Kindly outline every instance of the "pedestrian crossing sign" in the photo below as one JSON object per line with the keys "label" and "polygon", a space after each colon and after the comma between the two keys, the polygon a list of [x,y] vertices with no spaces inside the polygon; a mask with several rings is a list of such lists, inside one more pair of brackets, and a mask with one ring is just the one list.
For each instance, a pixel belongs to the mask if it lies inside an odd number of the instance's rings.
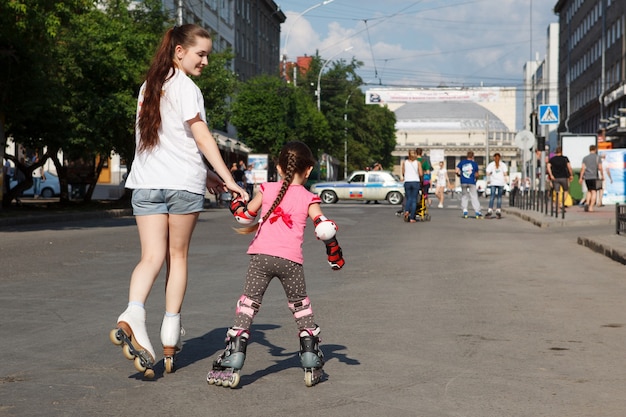
{"label": "pedestrian crossing sign", "polygon": [[553,104],[548,105],[539,105],[539,125],[559,125],[559,105]]}

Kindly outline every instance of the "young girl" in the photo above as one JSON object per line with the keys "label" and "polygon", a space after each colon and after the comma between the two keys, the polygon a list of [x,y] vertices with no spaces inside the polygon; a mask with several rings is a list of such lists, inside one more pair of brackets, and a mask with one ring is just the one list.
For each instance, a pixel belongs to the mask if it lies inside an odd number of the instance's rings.
{"label": "young girl", "polygon": [[239,197],[231,202],[231,210],[239,223],[252,224],[259,208],[264,215],[257,225],[237,230],[241,233],[257,232],[247,252],[251,257],[242,296],[238,299],[234,324],[227,332],[225,349],[214,362],[213,369],[207,374],[207,383],[235,387],[239,384],[239,370],[243,367],[250,327],[261,306],[264,294],[272,278],[277,277],[282,284],[299,331],[300,343],[300,359],[305,372],[305,382],[308,387],[316,384],[322,376],[323,356],[318,346],[320,329],[315,322],[310,300],[307,295],[303,267],[302,246],[307,217],[312,219],[316,228],[316,237],[325,242],[330,267],[335,270],[341,269],[345,263],[335,235],[337,228],[336,224],[322,215],[319,196],[308,192],[304,185],[314,166],[315,162],[310,150],[303,142],[289,142],[282,149],[279,156],[277,169],[283,181],[263,183],[254,198],[247,205]]}
{"label": "young girl", "polygon": [[[141,242],[141,259],[131,275],[128,307],[118,318],[117,327],[111,331],[110,338],[114,344],[123,346],[124,355],[129,359],[134,359],[135,367],[147,378],[154,378],[155,353],[146,330],[146,312],[144,306],[153,285],[164,263],[167,263],[165,311],[160,333],[164,351],[165,372],[173,372],[175,351],[179,350],[181,333],[180,314],[188,278],[187,261],[190,241],[199,213],[203,209],[205,189],[226,188],[247,198],[244,190],[235,183],[220,154],[218,147],[207,126],[203,98],[199,89],[188,76],[198,76],[208,63],[207,58],[213,48],[209,33],[201,27],[192,24],[175,27],[167,31],[155,56],[139,94],[136,130],[136,154],[126,184],[126,188],[133,189],[132,204]],[[223,181],[214,173],[207,171],[202,155],[210,162]]]}

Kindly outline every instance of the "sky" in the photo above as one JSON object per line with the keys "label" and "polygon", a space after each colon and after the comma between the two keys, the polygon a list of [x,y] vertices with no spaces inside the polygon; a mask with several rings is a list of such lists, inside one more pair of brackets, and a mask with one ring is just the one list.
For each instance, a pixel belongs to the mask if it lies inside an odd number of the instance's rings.
{"label": "sky", "polygon": [[349,61],[353,58],[363,62],[359,74],[367,85],[388,87],[483,86],[523,86],[523,66],[527,61],[545,58],[548,25],[559,20],[552,10],[557,0],[334,0],[317,7],[323,0],[275,0],[287,17],[281,28],[281,55],[286,54],[289,61],[295,61],[296,56],[315,55],[317,51],[322,59],[335,61],[341,59]]}

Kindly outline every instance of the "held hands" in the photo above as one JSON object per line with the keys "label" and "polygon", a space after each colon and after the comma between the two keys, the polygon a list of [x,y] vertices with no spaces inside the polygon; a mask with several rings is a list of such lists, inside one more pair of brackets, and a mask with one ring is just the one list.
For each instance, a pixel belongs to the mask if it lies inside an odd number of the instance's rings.
{"label": "held hands", "polygon": [[237,195],[231,201],[229,205],[229,209],[234,216],[237,222],[244,225],[248,225],[253,223],[257,215],[257,212],[250,211],[247,206],[246,201],[241,196]]}

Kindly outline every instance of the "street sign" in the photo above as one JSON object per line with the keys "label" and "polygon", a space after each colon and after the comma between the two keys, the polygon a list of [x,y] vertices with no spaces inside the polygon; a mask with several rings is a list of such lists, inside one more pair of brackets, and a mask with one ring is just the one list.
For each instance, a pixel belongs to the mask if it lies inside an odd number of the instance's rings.
{"label": "street sign", "polygon": [[553,104],[547,105],[539,105],[539,125],[559,125],[559,105]]}

